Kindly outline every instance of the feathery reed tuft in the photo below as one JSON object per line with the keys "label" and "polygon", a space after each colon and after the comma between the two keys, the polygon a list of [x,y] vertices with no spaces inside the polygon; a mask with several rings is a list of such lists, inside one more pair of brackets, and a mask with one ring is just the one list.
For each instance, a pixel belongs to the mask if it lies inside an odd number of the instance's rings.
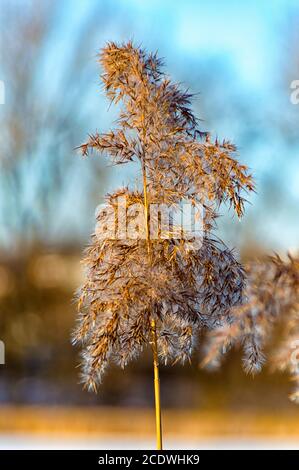
{"label": "feathery reed tuft", "polygon": [[299,402],[299,319],[298,315],[299,307],[299,259],[288,255],[288,259],[284,260],[277,255],[264,260],[249,264],[246,269],[247,281],[243,304],[234,308],[231,313],[230,321],[211,333],[207,354],[202,365],[213,363],[219,364],[222,357],[222,353],[234,345],[242,345],[244,350],[243,364],[246,372],[253,374],[260,371],[266,359],[263,350],[269,346],[268,358],[272,368],[289,372],[295,385],[294,391],[289,397],[294,401]]}
{"label": "feathery reed tuft", "polygon": [[[191,109],[192,95],[170,80],[163,70],[163,63],[157,56],[135,46],[130,42],[120,45],[110,42],[102,50],[98,58],[103,71],[101,77],[107,97],[114,103],[122,102],[122,107],[116,129],[106,133],[90,135],[87,141],[79,147],[84,157],[94,152],[108,154],[116,165],[137,162],[142,173],[142,186],[137,189],[121,188],[106,197],[106,206],[98,213],[97,222],[106,227],[111,222],[110,213],[116,214],[113,219],[115,231],[129,220],[130,225],[138,226],[139,236],[131,237],[98,236],[93,233],[90,244],[85,253],[86,281],[79,291],[78,298],[79,318],[73,339],[83,347],[82,359],[83,381],[90,390],[96,390],[110,361],[114,361],[122,367],[135,358],[152,342],[152,326],[154,321],[159,357],[164,363],[189,360],[201,332],[214,329],[230,316],[231,309],[242,302],[244,283],[244,271],[231,250],[213,236],[219,205],[227,201],[239,218],[244,214],[245,193],[254,190],[252,178],[246,167],[238,162],[234,145],[227,141],[212,140],[210,135],[199,130],[198,121]],[[203,208],[203,217],[199,244],[197,235],[192,238],[173,220],[166,234],[161,228],[158,237],[152,237],[150,226],[153,221],[159,225],[159,217],[152,215],[150,208],[156,204],[180,208],[182,202]],[[125,212],[116,210],[120,196],[126,200]],[[136,211],[136,205],[141,208],[142,221]]]}

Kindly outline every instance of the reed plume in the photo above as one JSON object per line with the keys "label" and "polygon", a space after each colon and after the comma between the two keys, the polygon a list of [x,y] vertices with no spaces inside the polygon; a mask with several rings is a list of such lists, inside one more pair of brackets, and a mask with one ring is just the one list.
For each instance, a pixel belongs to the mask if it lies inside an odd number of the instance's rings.
{"label": "reed plume", "polygon": [[211,333],[207,353],[202,365],[214,364],[219,365],[225,352],[234,346],[242,346],[244,352],[243,365],[246,372],[254,374],[260,371],[266,359],[264,351],[267,348],[267,358],[272,370],[288,371],[295,385],[290,397],[295,402],[299,403],[299,315],[299,258],[289,255],[285,260],[277,255],[252,263],[246,267],[247,281],[242,305],[232,308],[230,320]]}
{"label": "reed plume", "polygon": [[[116,165],[135,162],[142,178],[139,188],[122,187],[106,197],[106,205],[98,212],[96,225],[106,229],[105,236],[94,233],[85,254],[86,280],[78,295],[78,325],[73,336],[75,343],[81,343],[83,380],[88,389],[96,391],[110,360],[123,367],[150,345],[153,350],[155,378],[158,448],[162,448],[158,360],[174,363],[189,360],[201,332],[213,329],[225,319],[232,308],[243,300],[244,271],[231,250],[213,235],[219,206],[226,201],[240,218],[244,213],[244,194],[253,190],[252,178],[246,167],[238,162],[234,145],[227,141],[212,140],[209,134],[199,130],[198,121],[191,109],[192,95],[170,80],[163,70],[163,64],[156,54],[151,54],[129,42],[120,45],[110,42],[102,50],[98,58],[103,71],[101,77],[107,97],[115,104],[121,102],[122,106],[116,129],[105,133],[94,133],[79,147],[84,157],[95,151],[100,154],[109,154]],[[202,209],[202,230],[194,236],[172,218],[166,230],[157,214],[150,211],[156,204],[179,209],[183,202]],[[135,228],[131,237],[127,226],[126,236],[115,236],[125,224]],[[119,210],[119,199],[125,200],[125,210]],[[156,236],[152,236],[152,226],[157,227]]]}

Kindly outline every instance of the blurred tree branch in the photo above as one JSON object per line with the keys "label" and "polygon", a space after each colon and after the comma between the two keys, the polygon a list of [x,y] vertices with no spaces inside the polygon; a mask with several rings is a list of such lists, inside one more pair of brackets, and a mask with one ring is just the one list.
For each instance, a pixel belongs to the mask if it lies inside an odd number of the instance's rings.
{"label": "blurred tree branch", "polygon": [[[80,132],[88,118],[88,88],[85,84],[91,69],[82,65],[82,59],[96,44],[96,35],[99,30],[99,17],[107,19],[107,2],[101,2],[100,6],[86,10],[75,33],[67,45],[64,37],[59,38],[59,23],[62,17],[65,28],[64,8],[65,4],[56,0],[40,2],[36,0],[21,2],[17,0],[3,4],[0,16],[2,43],[1,50],[4,82],[6,86],[6,103],[0,111],[1,133],[0,172],[0,239],[1,243],[8,242],[18,249],[44,243],[51,235],[52,228],[55,224],[59,210],[76,171],[73,150]],[[96,184],[98,189],[101,164],[90,174],[89,185],[83,197],[92,197]],[[69,235],[73,237],[70,225]]]}

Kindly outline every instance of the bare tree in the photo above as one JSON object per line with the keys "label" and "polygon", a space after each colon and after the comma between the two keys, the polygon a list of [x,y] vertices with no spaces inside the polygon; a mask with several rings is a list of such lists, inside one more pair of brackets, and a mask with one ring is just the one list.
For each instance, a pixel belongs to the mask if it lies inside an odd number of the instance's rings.
{"label": "bare tree", "polygon": [[[62,6],[61,2],[45,0],[41,2],[36,0],[20,1],[15,0],[2,5],[0,18],[1,30],[1,54],[2,72],[6,87],[6,103],[1,108],[1,152],[0,156],[1,176],[0,207],[1,241],[24,252],[25,244],[42,243],[50,237],[56,224],[61,206],[78,166],[72,156],[72,151],[79,133],[88,117],[86,104],[88,94],[85,84],[92,67],[83,66],[82,58],[93,54],[92,49],[98,30],[99,14],[105,6],[105,2],[82,18],[80,26],[69,44],[70,50],[63,41],[58,51],[53,51],[52,45],[58,46],[54,33],[59,30],[59,21]],[[98,164],[90,175],[89,193],[86,190],[86,197],[90,196],[100,178]],[[109,8],[106,12],[106,21],[109,14]]]}

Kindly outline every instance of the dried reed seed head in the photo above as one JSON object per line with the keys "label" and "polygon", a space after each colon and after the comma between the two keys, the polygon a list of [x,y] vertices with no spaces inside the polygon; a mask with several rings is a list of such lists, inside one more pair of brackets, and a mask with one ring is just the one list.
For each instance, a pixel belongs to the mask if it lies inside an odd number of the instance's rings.
{"label": "dried reed seed head", "polygon": [[[244,213],[244,192],[254,190],[251,174],[236,159],[236,147],[227,141],[220,143],[198,129],[198,122],[191,109],[192,95],[170,80],[162,69],[162,61],[154,54],[150,54],[129,42],[122,45],[108,43],[98,56],[103,70],[102,79],[107,96],[113,102],[123,101],[117,129],[103,134],[95,133],[79,148],[85,157],[93,150],[109,154],[115,164],[139,162],[143,175],[143,189],[134,191],[125,187],[106,197],[106,206],[98,214],[98,224],[107,224],[108,212],[116,207],[119,197],[126,197],[127,213],[134,204],[140,204],[145,215],[150,204],[180,204],[184,201],[204,207],[203,229],[201,246],[191,250],[189,241],[184,235],[178,238],[170,231],[169,236],[149,240],[138,237],[128,240],[110,236],[102,238],[94,234],[85,254],[86,281],[78,295],[78,323],[73,339],[82,345],[84,352],[82,357],[83,379],[90,390],[95,390],[109,361],[114,361],[123,367],[150,343],[151,319],[155,318],[160,356],[165,362],[185,361],[190,358],[200,332],[213,329],[223,323],[225,318],[230,318],[230,310],[242,301],[244,282],[244,272],[234,255],[221,241],[216,241],[212,234],[219,204],[228,201],[239,217]],[[144,217],[140,231],[146,230],[151,217]],[[117,229],[122,222],[122,216],[117,215],[114,220]],[[130,221],[136,223],[137,214],[129,213]]]}
{"label": "dried reed seed head", "polygon": [[198,122],[191,109],[192,94],[181,89],[180,85],[172,83],[161,69],[161,62],[155,55],[147,54],[145,50],[135,48],[132,43],[120,45],[109,43],[100,53],[100,62],[104,70],[102,78],[107,95],[112,101],[122,100],[123,106],[118,123],[118,128],[105,134],[91,134],[88,141],[80,147],[84,156],[93,150],[109,153],[116,164],[125,163],[135,160],[143,161],[146,166],[149,183],[151,190],[151,196],[167,203],[175,203],[183,198],[200,203],[210,201],[218,203],[228,201],[240,217],[244,211],[244,192],[252,191],[254,187],[251,175],[247,173],[247,168],[236,161],[236,147],[228,141],[220,142],[216,139],[213,143],[209,135],[200,131],[197,127]]}
{"label": "dried reed seed head", "polygon": [[295,390],[289,397],[298,403],[299,388],[299,258],[289,256],[285,261],[276,255],[276,256],[247,265],[247,282],[243,304],[234,308],[231,313],[230,322],[226,322],[219,328],[212,332],[203,365],[207,365],[211,361],[220,361],[225,349],[235,344],[243,345],[244,351],[243,364],[246,372],[254,373],[259,372],[266,359],[263,351],[266,347],[269,350],[267,354],[271,368],[289,372],[295,385]]}

